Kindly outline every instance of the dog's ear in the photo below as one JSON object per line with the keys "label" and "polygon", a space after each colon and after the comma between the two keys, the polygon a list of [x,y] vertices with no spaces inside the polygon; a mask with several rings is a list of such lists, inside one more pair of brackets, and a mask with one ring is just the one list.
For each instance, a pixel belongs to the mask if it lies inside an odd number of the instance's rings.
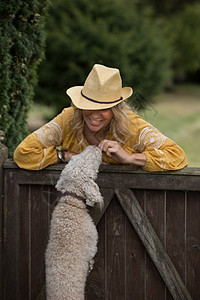
{"label": "dog's ear", "polygon": [[84,184],[84,188],[83,190],[86,197],[86,204],[90,206],[94,206],[95,203],[99,203],[101,208],[103,205],[103,198],[100,192],[98,185],[91,179],[92,180],[85,181]]}

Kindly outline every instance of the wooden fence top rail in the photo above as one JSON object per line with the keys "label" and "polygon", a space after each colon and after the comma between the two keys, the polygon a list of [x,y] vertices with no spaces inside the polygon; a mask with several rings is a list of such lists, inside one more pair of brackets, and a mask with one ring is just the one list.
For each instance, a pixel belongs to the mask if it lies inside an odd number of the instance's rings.
{"label": "wooden fence top rail", "polygon": [[[128,165],[101,165],[100,168],[97,180],[98,185],[105,188],[122,188],[144,189],[167,190],[197,191],[200,191],[200,168],[192,168],[188,167],[178,171],[162,172],[146,172],[140,168]],[[58,179],[59,175],[63,168],[64,168],[65,164],[57,164],[50,166],[46,168],[41,171],[33,171],[21,169],[11,160],[7,160],[3,165],[5,172],[14,173],[12,172],[18,173],[15,175],[16,181],[20,184],[40,184],[41,181],[45,184],[55,185]]]}
{"label": "wooden fence top rail", "polygon": [[[200,167],[186,167],[180,170],[176,171],[153,172],[149,172],[145,171],[138,167],[127,165],[101,165],[99,171],[105,173],[123,173],[144,174],[164,175],[185,176],[200,176]],[[57,164],[46,167],[44,170],[55,171],[60,171],[64,168],[65,164]],[[5,169],[15,169],[19,168],[13,161],[8,159],[3,165],[4,170]]]}

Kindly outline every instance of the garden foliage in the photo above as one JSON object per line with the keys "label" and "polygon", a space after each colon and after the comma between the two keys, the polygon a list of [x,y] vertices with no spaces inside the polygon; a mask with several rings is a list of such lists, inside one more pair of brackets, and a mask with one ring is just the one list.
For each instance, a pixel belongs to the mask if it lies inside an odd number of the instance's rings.
{"label": "garden foliage", "polygon": [[93,1],[87,0],[58,0],[52,2],[52,6],[49,13],[49,17],[47,21],[47,36],[46,59],[41,65],[39,69],[39,83],[36,93],[36,101],[50,103],[56,105],[58,112],[64,107],[70,105],[70,99],[66,96],[65,91],[68,88],[75,85],[83,85],[86,77],[94,64],[98,63],[113,67],[120,69],[123,80],[123,85],[130,86],[135,89],[136,95],[142,94],[144,99],[148,100],[166,84],[169,76],[170,52],[166,39],[164,38],[160,24],[152,20],[151,11],[148,9],[137,11],[136,6],[130,9],[125,5],[124,1],[110,0],[97,0]]}
{"label": "garden foliage", "polygon": [[5,138],[4,143],[8,146],[10,156],[17,145],[27,134],[27,115],[34,93],[34,85],[37,79],[36,71],[39,64],[44,57],[44,45],[45,41],[44,22],[49,2],[48,0],[33,0],[29,1],[23,0],[1,0],[0,3],[0,62],[0,129],[5,132]]}

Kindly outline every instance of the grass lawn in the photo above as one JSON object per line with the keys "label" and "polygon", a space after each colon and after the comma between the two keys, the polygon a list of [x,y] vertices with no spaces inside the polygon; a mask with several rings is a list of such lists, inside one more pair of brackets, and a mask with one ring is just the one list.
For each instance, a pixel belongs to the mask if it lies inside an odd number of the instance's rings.
{"label": "grass lawn", "polygon": [[155,97],[155,103],[149,105],[145,111],[139,113],[142,117],[153,125],[157,128],[164,134],[173,140],[183,148],[187,155],[190,167],[200,167],[200,158],[198,148],[200,145],[200,86],[188,85],[185,86],[181,85],[176,87],[174,91],[169,93],[165,93]]}
{"label": "grass lawn", "polygon": [[42,104],[33,103],[28,115],[28,124],[29,132],[32,132],[37,129],[43,125],[55,116],[55,110],[53,107],[44,105]]}
{"label": "grass lawn", "polygon": [[[200,167],[200,157],[198,149],[200,145],[200,85],[177,85],[173,92],[165,93],[161,94],[155,98],[154,102],[148,105],[145,111],[140,111],[138,114],[142,116],[144,119],[152,124],[164,134],[173,140],[183,148],[187,155],[189,162],[189,167]],[[34,104],[29,114],[28,121],[30,132],[38,128],[55,116],[55,110],[51,107],[42,105]]]}

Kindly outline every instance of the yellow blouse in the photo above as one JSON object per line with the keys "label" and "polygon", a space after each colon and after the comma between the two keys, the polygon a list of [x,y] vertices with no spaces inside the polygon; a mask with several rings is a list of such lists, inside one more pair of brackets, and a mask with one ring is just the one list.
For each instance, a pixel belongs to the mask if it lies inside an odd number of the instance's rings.
{"label": "yellow blouse", "polygon": [[[71,127],[70,129],[69,121],[73,115],[73,109],[72,107],[66,108],[56,117],[51,121],[25,138],[17,148],[14,153],[14,160],[19,167],[31,170],[39,170],[58,162],[57,153],[56,148],[60,146],[62,150],[68,150],[75,153],[83,152],[84,146],[81,146],[79,152],[77,149],[78,141],[74,135]],[[188,162],[184,151],[174,142],[165,136],[154,127],[145,121],[139,116],[133,112],[127,111],[128,116],[130,120],[130,128],[134,133],[133,137],[129,139],[125,146],[122,147],[129,153],[137,153],[135,152],[145,153],[147,159],[146,164],[143,169],[147,171],[154,171],[177,170],[186,166]],[[107,157],[103,157],[103,161],[110,164],[118,164],[117,162]],[[106,139],[111,139],[112,133],[108,132]],[[86,139],[84,144],[88,145]]]}

